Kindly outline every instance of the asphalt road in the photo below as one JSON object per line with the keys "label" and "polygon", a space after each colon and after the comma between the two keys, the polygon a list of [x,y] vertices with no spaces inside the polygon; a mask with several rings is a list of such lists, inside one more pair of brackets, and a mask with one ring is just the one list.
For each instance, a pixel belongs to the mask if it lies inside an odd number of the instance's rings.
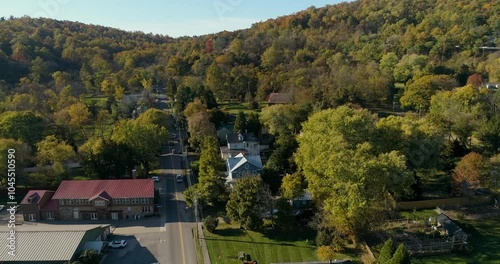
{"label": "asphalt road", "polygon": [[[119,249],[109,250],[109,255],[104,263],[109,264],[137,264],[158,262],[162,264],[197,264],[195,244],[193,236],[194,218],[192,209],[187,209],[185,201],[182,193],[186,187],[186,183],[177,183],[174,177],[178,174],[184,174],[181,165],[183,161],[182,154],[173,154],[171,150],[175,149],[177,153],[182,153],[180,144],[179,131],[185,136],[185,132],[176,130],[173,124],[169,124],[170,133],[176,133],[176,138],[170,140],[175,142],[174,146],[167,145],[162,148],[162,154],[160,158],[160,167],[163,173],[160,177],[160,181],[155,184],[155,188],[159,189],[161,206],[159,224],[152,223],[155,219],[143,220],[153,224],[151,227],[119,227],[115,232],[113,239],[126,239],[128,243],[127,247],[123,249]],[[159,103],[160,107],[168,105],[162,97]]]}

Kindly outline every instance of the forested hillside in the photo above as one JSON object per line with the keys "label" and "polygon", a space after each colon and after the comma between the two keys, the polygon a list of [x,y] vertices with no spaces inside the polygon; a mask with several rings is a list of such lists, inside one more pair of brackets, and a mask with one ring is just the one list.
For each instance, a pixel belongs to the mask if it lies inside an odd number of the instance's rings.
{"label": "forested hillside", "polygon": [[[432,109],[431,97],[438,92],[469,84],[479,86],[486,81],[500,81],[500,51],[484,47],[500,47],[500,4],[495,0],[381,0],[365,1],[359,0],[318,8],[312,7],[294,14],[254,24],[250,29],[174,39],[167,36],[122,31],[116,29],[67,21],[25,18],[0,18],[0,136],[28,146],[33,155],[43,149],[43,145],[36,145],[43,139],[57,145],[60,139],[76,151],[90,145],[94,136],[112,133],[104,126],[116,123],[127,127],[121,119],[130,118],[137,106],[149,107],[155,104],[150,100],[143,100],[134,105],[124,99],[124,95],[165,88],[170,98],[176,97],[176,111],[183,111],[188,102],[199,96],[210,109],[217,103],[229,100],[254,101],[263,100],[272,92],[292,92],[298,105],[314,111],[349,103],[364,106],[401,104],[405,109],[425,113]],[[470,147],[470,134],[478,128],[470,128],[460,138],[465,148]],[[484,120],[489,120],[493,115],[485,113]],[[37,163],[52,163],[40,158]],[[445,102],[450,95],[442,96]],[[435,117],[448,120],[446,116]]]}

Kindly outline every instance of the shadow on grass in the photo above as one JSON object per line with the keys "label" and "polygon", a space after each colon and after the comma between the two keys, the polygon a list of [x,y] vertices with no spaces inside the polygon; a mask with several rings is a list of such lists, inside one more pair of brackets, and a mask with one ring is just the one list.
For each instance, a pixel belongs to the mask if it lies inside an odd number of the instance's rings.
{"label": "shadow on grass", "polygon": [[229,236],[236,237],[245,235],[247,233],[242,229],[230,228],[226,228],[224,229],[216,230],[213,232],[215,235],[224,236]]}
{"label": "shadow on grass", "polygon": [[297,228],[291,231],[287,231],[276,229],[268,229],[261,231],[264,236],[272,240],[279,241],[286,241],[290,242],[295,241],[306,241],[310,244],[314,244],[316,235],[316,231],[310,228]]}

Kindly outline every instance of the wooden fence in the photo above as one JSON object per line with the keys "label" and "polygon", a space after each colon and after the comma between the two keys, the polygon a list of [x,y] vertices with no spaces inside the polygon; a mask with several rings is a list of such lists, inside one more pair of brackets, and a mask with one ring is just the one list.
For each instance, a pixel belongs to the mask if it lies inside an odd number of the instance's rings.
{"label": "wooden fence", "polygon": [[400,202],[396,204],[397,209],[404,210],[425,209],[429,209],[439,207],[456,207],[472,205],[480,205],[487,204],[492,202],[492,196],[476,196],[474,197],[461,197],[442,199],[427,200],[404,202]]}

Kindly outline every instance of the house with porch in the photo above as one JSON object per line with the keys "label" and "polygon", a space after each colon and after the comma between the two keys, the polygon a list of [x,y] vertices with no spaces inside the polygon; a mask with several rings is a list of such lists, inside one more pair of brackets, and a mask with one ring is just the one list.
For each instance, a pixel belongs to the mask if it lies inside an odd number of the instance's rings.
{"label": "house with porch", "polygon": [[259,140],[251,133],[241,133],[235,134],[231,133],[226,135],[227,145],[220,148],[221,152],[221,157],[225,160],[232,157],[236,157],[238,154],[242,153],[247,156],[260,156],[260,151]]}

